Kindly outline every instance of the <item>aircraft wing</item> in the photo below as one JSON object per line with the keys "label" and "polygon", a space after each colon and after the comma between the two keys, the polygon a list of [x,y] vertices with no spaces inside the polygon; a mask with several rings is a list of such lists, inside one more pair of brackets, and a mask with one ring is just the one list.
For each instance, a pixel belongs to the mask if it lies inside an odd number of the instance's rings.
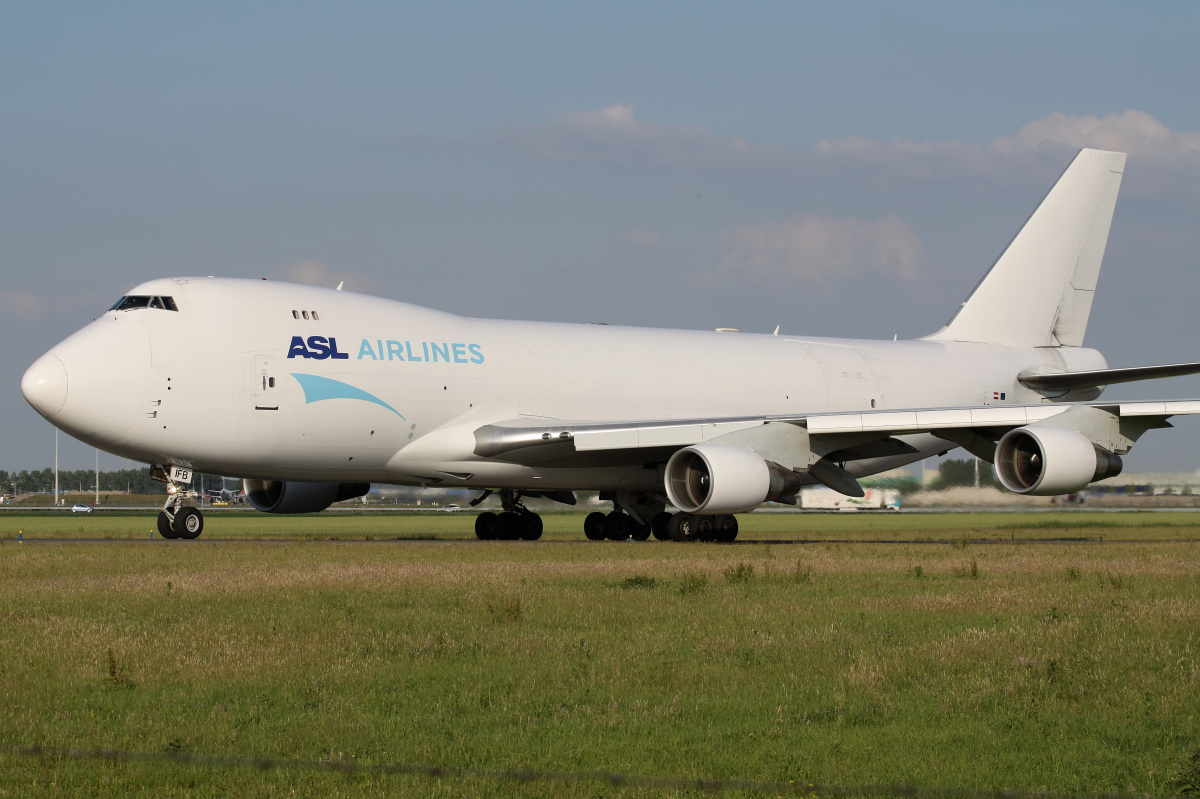
{"label": "aircraft wing", "polygon": [[777,462],[790,468],[805,468],[818,459],[845,460],[902,453],[907,445],[894,436],[929,433],[952,442],[990,462],[997,438],[1013,428],[1039,424],[1083,429],[1091,438],[1103,437],[1114,452],[1123,453],[1147,429],[1166,426],[1168,417],[1179,415],[1200,414],[1200,400],[1068,403],[887,410],[797,415],[771,415],[672,420],[585,422],[539,419],[521,419],[485,425],[475,430],[475,455],[518,462],[569,461],[572,454],[669,450],[710,442],[726,443],[772,454],[784,454]]}

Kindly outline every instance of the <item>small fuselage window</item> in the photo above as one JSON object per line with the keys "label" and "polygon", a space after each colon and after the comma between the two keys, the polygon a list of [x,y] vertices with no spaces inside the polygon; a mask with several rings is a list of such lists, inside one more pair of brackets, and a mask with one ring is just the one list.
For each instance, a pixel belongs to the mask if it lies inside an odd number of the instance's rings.
{"label": "small fuselage window", "polygon": [[116,311],[125,311],[145,308],[149,308],[173,311],[177,311],[178,307],[172,297],[163,297],[143,295],[128,295],[120,298],[109,310]]}

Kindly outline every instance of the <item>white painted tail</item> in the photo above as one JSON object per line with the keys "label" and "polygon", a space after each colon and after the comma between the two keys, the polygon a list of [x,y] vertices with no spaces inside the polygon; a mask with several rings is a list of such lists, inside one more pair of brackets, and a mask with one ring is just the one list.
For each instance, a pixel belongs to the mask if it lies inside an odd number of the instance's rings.
{"label": "white painted tail", "polygon": [[947,325],[927,339],[977,342],[1013,346],[1082,346],[1126,158],[1124,153],[1085,149],[1080,152],[1026,223]]}

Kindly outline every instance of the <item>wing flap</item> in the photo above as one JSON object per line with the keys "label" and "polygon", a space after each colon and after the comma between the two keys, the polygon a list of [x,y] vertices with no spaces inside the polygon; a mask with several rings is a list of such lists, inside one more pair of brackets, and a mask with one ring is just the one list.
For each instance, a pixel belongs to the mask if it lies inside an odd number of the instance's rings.
{"label": "wing flap", "polygon": [[1166,401],[1124,402],[1119,404],[1118,408],[1120,416],[1160,416],[1167,417],[1177,415],[1187,415],[1200,414],[1200,400],[1168,400]]}

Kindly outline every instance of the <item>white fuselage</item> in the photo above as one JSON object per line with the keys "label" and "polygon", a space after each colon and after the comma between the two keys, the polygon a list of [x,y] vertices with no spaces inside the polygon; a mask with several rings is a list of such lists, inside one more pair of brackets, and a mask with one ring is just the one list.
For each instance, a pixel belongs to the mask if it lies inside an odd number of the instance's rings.
{"label": "white fuselage", "polygon": [[[522,419],[618,421],[816,413],[832,411],[1038,403],[1047,399],[1015,381],[1020,371],[1100,369],[1107,366],[1098,351],[1077,348],[1021,348],[943,341],[872,341],[465,318],[395,301],[292,284],[228,279],[190,278],[151,281],[131,290],[130,295],[172,296],[177,308],[110,311],[49,351],[65,370],[65,396],[59,409],[38,407],[54,424],[91,445],[133,459],[226,475],[268,479],[558,489],[648,489],[658,477],[651,470],[598,463],[581,468],[520,464],[476,456],[473,432],[485,424]],[[922,444],[922,454],[952,447],[941,441]]]}

